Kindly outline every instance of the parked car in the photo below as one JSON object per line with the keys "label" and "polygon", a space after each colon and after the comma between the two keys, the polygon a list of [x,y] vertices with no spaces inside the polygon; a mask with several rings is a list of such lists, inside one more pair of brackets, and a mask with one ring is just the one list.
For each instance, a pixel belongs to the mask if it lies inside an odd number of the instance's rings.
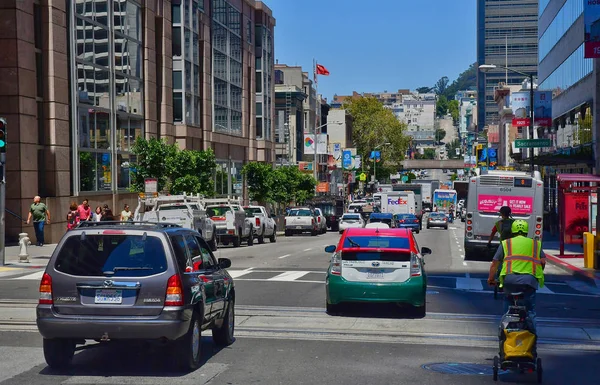
{"label": "parked car", "polygon": [[429,229],[433,227],[437,227],[441,228],[448,229],[448,218],[446,214],[447,213],[439,212],[429,213],[427,220],[427,229]]}
{"label": "parked car", "polygon": [[254,217],[248,216],[241,206],[239,201],[232,199],[213,198],[215,199],[203,199],[207,204],[206,208],[207,212],[216,225],[218,239],[222,244],[226,246],[232,243],[233,247],[239,247],[243,241],[246,241],[248,246],[252,246],[254,242]]}
{"label": "parked car", "polygon": [[421,232],[420,231],[420,222],[418,218],[413,214],[395,214],[396,227],[403,228],[407,228],[417,233]]}
{"label": "parked car", "polygon": [[37,326],[43,338],[43,351],[47,364],[52,368],[66,368],[71,362],[77,345],[85,344],[86,339],[100,342],[148,340],[167,344],[171,349],[169,355],[178,368],[192,370],[199,368],[201,361],[201,333],[211,328],[214,342],[222,346],[233,343],[235,290],[233,280],[225,268],[231,267],[231,260],[224,258],[216,259],[207,243],[197,231],[170,224],[151,224],[140,222],[116,225],[109,222],[83,222],[75,229],[67,232],[60,241],[51,257],[42,278],[39,290],[39,303],[36,310]]}
{"label": "parked car", "polygon": [[264,206],[244,206],[244,210],[248,218],[254,218],[253,225],[254,235],[257,239],[259,244],[265,243],[264,239],[269,237],[270,243],[276,242],[276,229],[275,216],[270,216]]}
{"label": "parked car", "polygon": [[320,208],[314,208],[315,215],[317,219],[317,225],[321,234],[325,234],[327,231],[327,223],[326,218]]}
{"label": "parked car", "polygon": [[361,215],[357,213],[345,213],[341,218],[339,224],[339,233],[341,233],[348,228],[361,228],[365,226],[365,223]]}
{"label": "parked car", "polygon": [[426,312],[426,277],[423,260],[423,256],[431,253],[430,249],[424,247],[418,251],[416,241],[412,232],[407,229],[364,229],[350,228],[345,231],[336,245],[327,246],[324,250],[332,255],[326,278],[326,306],[328,314],[336,314],[341,304],[348,302],[389,302],[409,304],[417,308],[420,316],[424,316]]}

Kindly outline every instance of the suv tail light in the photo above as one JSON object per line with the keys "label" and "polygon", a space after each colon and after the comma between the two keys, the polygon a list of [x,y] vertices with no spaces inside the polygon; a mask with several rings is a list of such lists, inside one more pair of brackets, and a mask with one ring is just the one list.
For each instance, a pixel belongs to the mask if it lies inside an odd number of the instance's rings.
{"label": "suv tail light", "polygon": [[260,218],[256,217],[258,218],[255,218],[255,223],[257,227],[260,226]]}
{"label": "suv tail light", "polygon": [[411,253],[410,273],[411,277],[418,277],[422,275],[420,258],[415,253]]}
{"label": "suv tail light", "polygon": [[321,217],[319,215],[318,219],[318,223],[322,222],[321,221]]}
{"label": "suv tail light", "polygon": [[311,220],[311,224],[314,225],[315,224],[315,220],[313,217]]}
{"label": "suv tail light", "polygon": [[39,292],[39,304],[53,304],[52,287],[52,279],[50,275],[44,272],[42,279],[40,283]]}
{"label": "suv tail light", "polygon": [[287,219],[284,218],[284,226],[288,225],[287,224]]}
{"label": "suv tail light", "polygon": [[177,273],[169,278],[167,285],[166,296],[164,306],[184,306],[183,295],[183,286],[180,278]]}
{"label": "suv tail light", "polygon": [[341,275],[341,251],[339,252],[335,252],[332,257],[332,261],[331,274],[336,275]]}

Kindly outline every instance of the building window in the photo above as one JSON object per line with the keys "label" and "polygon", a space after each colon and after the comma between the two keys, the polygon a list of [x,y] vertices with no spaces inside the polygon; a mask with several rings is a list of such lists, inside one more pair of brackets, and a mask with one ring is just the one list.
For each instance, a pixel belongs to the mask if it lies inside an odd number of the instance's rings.
{"label": "building window", "polygon": [[181,92],[174,92],[173,95],[173,121],[176,122],[182,122],[183,120],[183,97]]}
{"label": "building window", "polygon": [[258,138],[262,138],[263,134],[263,119],[260,117],[256,117],[256,137]]}
{"label": "building window", "polygon": [[180,57],[182,53],[181,38],[181,27],[172,27],[172,55],[175,56]]}
{"label": "building window", "polygon": [[256,93],[262,93],[262,72],[258,71],[256,72],[256,76],[255,83]]}
{"label": "building window", "polygon": [[172,6],[172,23],[175,24],[181,24],[181,6],[182,5],[173,3]]}
{"label": "building window", "polygon": [[173,71],[173,89],[178,89],[176,90],[182,89],[182,71]]}

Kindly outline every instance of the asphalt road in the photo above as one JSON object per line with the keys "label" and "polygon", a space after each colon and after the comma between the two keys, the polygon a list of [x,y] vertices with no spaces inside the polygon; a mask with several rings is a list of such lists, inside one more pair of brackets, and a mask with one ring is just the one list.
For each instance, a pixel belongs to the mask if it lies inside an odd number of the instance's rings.
{"label": "asphalt road", "polygon": [[[33,271],[0,279],[0,380],[0,384],[177,384],[388,384],[392,383],[467,384],[491,383],[490,364],[497,349],[496,326],[502,307],[501,300],[494,300],[491,289],[485,284],[489,263],[465,261],[462,244],[463,223],[455,222],[449,230],[425,229],[417,235],[418,245],[432,248],[433,254],[425,257],[428,277],[427,317],[415,320],[409,310],[391,306],[351,306],[343,316],[331,317],[324,313],[324,280],[329,258],[323,247],[338,242],[339,234],[329,233],[315,237],[308,236],[279,237],[277,243],[220,249],[216,256],[230,258],[237,291],[237,339],[231,347],[218,351],[208,336],[203,339],[205,366],[190,374],[173,373],[166,365],[163,352],[138,346],[98,346],[78,352],[72,369],[59,373],[51,371],[45,365],[41,348],[41,338],[36,330],[33,315],[40,272]],[[540,355],[544,358],[545,384],[594,384],[598,382],[595,368],[600,352],[600,291],[550,266],[546,269],[548,288],[539,293],[537,303],[540,333]],[[534,382],[534,377],[501,374],[501,381],[505,383]],[[436,363],[451,363],[445,369],[455,374],[439,373],[422,366]]]}

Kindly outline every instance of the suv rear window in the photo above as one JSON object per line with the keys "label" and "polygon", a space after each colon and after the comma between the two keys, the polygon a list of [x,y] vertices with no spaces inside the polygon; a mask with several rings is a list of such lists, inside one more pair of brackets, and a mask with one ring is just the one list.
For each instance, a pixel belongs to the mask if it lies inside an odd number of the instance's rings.
{"label": "suv rear window", "polygon": [[343,248],[363,247],[367,248],[383,248],[406,249],[406,250],[410,249],[410,243],[408,238],[384,236],[353,236],[345,238]]}
{"label": "suv rear window", "polygon": [[232,211],[230,207],[228,206],[209,206],[206,211],[211,210],[215,213],[211,216],[225,216],[226,213]]}
{"label": "suv rear window", "polygon": [[78,235],[70,236],[59,251],[55,264],[55,269],[60,272],[71,275],[80,276],[140,277],[148,276],[164,272],[167,268],[167,262],[163,243],[158,237],[137,235],[110,235],[96,234],[90,235],[86,234],[84,238]]}

